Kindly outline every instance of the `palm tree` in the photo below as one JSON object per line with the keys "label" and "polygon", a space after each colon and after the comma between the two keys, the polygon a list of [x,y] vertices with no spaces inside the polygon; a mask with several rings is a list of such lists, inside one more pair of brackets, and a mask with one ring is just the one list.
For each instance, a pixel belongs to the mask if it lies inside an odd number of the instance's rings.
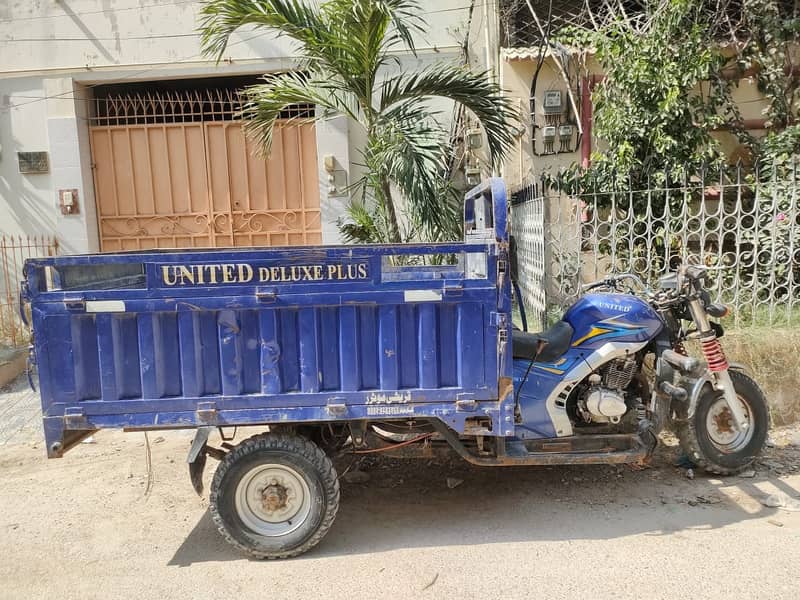
{"label": "palm tree", "polygon": [[[319,5],[299,0],[208,0],[202,8],[201,32],[203,53],[221,59],[233,32],[245,25],[272,28],[278,36],[288,36],[299,45],[303,58],[297,71],[266,75],[264,83],[246,88],[243,112],[246,130],[268,154],[276,121],[287,106],[300,103],[316,104],[318,120],[342,113],[363,127],[367,137],[362,153],[367,174],[353,187],[360,188],[362,198],[375,200],[378,219],[373,219],[363,203],[353,204],[350,213],[358,225],[362,220],[371,241],[399,242],[413,236],[439,239],[454,229],[453,203],[447,199],[449,136],[427,101],[436,97],[450,99],[470,112],[484,127],[491,164],[499,163],[513,142],[511,122],[515,119],[510,102],[488,77],[451,64],[439,64],[414,73],[399,72],[398,51],[415,53],[413,34],[424,31],[420,5],[414,0],[329,0]],[[392,195],[395,188],[405,201],[406,235],[401,235],[397,201]]]}

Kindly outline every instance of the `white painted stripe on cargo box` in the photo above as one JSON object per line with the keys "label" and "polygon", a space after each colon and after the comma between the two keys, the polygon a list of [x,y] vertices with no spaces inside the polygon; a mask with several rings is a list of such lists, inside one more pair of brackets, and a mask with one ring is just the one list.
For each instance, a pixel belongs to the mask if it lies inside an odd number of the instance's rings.
{"label": "white painted stripe on cargo box", "polygon": [[433,290],[406,290],[404,293],[405,302],[418,302],[441,301],[443,296],[441,291]]}
{"label": "white painted stripe on cargo box", "polygon": [[116,312],[126,312],[125,302],[120,300],[100,300],[98,301],[86,301],[85,306],[87,313]]}

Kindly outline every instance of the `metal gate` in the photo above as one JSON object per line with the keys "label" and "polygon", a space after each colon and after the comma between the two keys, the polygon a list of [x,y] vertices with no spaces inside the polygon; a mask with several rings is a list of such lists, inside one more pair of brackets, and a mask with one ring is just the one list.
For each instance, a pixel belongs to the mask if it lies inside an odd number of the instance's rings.
{"label": "metal gate", "polygon": [[314,107],[294,107],[275,128],[271,157],[261,158],[244,134],[241,121],[235,119],[241,105],[237,93],[225,90],[98,99],[90,131],[101,250],[110,251],[166,247],[277,246],[321,243],[321,231],[315,126],[307,117]]}
{"label": "metal gate", "polygon": [[534,331],[539,331],[547,327],[547,298],[546,294],[547,272],[546,248],[545,201],[535,184],[529,184],[518,191],[512,204],[512,231],[516,241],[518,257],[518,282],[521,288],[526,310],[529,328]]}

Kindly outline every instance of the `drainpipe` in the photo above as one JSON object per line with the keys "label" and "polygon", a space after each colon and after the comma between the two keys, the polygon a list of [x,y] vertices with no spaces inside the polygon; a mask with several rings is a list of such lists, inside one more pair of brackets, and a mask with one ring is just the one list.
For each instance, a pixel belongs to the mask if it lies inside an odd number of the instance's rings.
{"label": "drainpipe", "polygon": [[[497,12],[496,0],[486,0],[484,7],[484,32],[485,54],[487,77],[490,83],[495,83],[500,79],[501,73],[499,59],[498,37],[499,35],[495,27],[499,27]],[[492,169],[492,176],[496,177],[501,175],[500,171],[495,164]],[[502,91],[502,81],[499,85]]]}
{"label": "drainpipe", "polygon": [[591,98],[591,94],[594,76],[586,76],[582,78],[581,99],[581,113],[580,118],[583,131],[581,139],[581,166],[585,169],[589,167],[592,148],[592,132],[593,106]]}
{"label": "drainpipe", "polygon": [[583,129],[581,141],[581,164],[584,169],[589,167],[591,158],[592,144],[593,105],[591,95],[595,85],[604,80],[605,75],[588,75],[582,79],[581,98],[581,112],[580,121]]}
{"label": "drainpipe", "polygon": [[484,8],[484,34],[485,56],[485,65],[488,79],[491,83],[493,81],[492,72],[491,56],[490,33],[490,27],[488,15],[489,11],[489,3],[487,3]]}

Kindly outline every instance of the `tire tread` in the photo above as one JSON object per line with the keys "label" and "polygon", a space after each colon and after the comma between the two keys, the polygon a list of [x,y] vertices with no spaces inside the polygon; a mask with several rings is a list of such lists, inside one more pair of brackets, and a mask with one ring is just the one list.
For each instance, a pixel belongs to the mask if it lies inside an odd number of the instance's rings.
{"label": "tire tread", "polygon": [[[706,457],[698,441],[699,434],[695,423],[695,417],[681,421],[677,426],[675,432],[679,440],[681,449],[697,466],[709,473],[726,476],[736,474],[751,465],[756,459],[761,449],[750,457],[744,462],[736,467],[727,467],[713,462]],[[741,379],[750,385],[758,396],[752,399],[763,404],[767,408],[767,401],[761,389],[752,378],[743,373],[731,370],[731,377],[735,384],[736,379]]]}
{"label": "tire tread", "polygon": [[[340,488],[336,471],[328,456],[314,443],[303,437],[284,433],[265,433],[253,436],[243,441],[230,451],[216,469],[211,485],[209,510],[214,523],[225,540],[240,551],[253,558],[271,560],[295,557],[306,552],[318,544],[326,534],[332,525],[339,507]],[[300,455],[311,463],[319,475],[326,492],[326,509],[319,526],[311,537],[302,544],[290,550],[282,551],[264,551],[242,543],[231,534],[220,512],[219,504],[223,479],[232,466],[240,460],[252,454],[264,450],[276,450]]]}

